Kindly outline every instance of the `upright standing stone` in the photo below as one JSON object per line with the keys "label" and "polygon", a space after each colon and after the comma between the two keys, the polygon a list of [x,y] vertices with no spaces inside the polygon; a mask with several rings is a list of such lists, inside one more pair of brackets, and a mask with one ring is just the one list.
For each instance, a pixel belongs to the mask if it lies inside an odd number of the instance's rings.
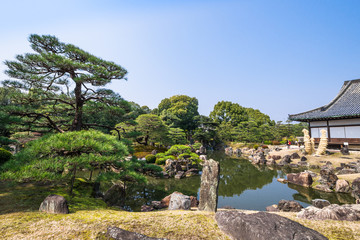
{"label": "upright standing stone", "polygon": [[219,163],[212,159],[205,161],[201,178],[200,200],[198,209],[202,211],[211,211],[216,212],[217,208],[218,193],[218,189],[220,174],[220,167]]}

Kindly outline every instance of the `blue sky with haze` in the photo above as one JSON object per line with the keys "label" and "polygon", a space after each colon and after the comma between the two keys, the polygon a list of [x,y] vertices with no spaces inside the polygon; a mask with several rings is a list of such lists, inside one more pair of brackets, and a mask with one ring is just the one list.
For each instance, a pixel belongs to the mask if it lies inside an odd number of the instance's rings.
{"label": "blue sky with haze", "polygon": [[107,86],[117,92],[126,99],[154,109],[163,98],[182,93],[199,99],[199,110],[201,114],[208,115],[218,101],[226,100],[238,103],[243,106],[255,108],[269,115],[272,119],[286,121],[288,114],[297,113],[327,104],[337,93],[345,80],[360,78],[360,2],[347,0],[284,0],[202,1],[198,0],[186,1],[170,1],[166,0],[140,1],[135,0],[121,1],[110,0],[98,1],[23,1],[0,1],[0,27],[1,31],[0,44],[0,80],[6,79],[4,61],[14,59],[15,55],[31,51],[27,38],[31,33],[56,35],[63,42],[72,43],[89,52],[106,60],[114,61],[128,70],[128,81],[115,81]]}

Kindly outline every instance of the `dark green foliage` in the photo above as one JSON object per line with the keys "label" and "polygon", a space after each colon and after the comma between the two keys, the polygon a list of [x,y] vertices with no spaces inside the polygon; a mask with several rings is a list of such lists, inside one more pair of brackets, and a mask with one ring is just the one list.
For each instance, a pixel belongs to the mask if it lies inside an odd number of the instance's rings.
{"label": "dark green foliage", "polygon": [[147,163],[155,163],[156,159],[156,156],[152,154],[150,154],[145,157]]}
{"label": "dark green foliage", "polygon": [[156,155],[156,159],[155,163],[158,165],[164,165],[167,159],[171,159],[175,160],[176,158],[174,156],[165,154],[166,153],[159,153],[157,154]]}
{"label": "dark green foliage", "polygon": [[135,121],[129,121],[120,123],[115,126],[118,132],[112,132],[116,135],[119,134],[123,137],[130,139],[138,143],[147,146],[150,142],[155,143],[159,143],[163,144],[169,142],[168,133],[169,129],[157,115],[151,114],[142,114],[135,119]]}
{"label": "dark green foliage", "polygon": [[168,135],[171,142],[171,144],[185,144],[189,141],[187,141],[185,131],[180,128],[169,128],[169,132]]}
{"label": "dark green foliage", "polygon": [[11,152],[8,151],[2,148],[0,148],[0,165],[1,165],[10,160],[12,156]]}
{"label": "dark green foliage", "polygon": [[175,128],[179,128],[183,129],[188,136],[192,134],[190,133],[197,128],[198,124],[198,115],[199,117],[198,108],[198,101],[194,96],[194,98],[184,95],[176,95],[169,98],[166,98],[161,101],[156,111],[160,116],[164,120],[168,126]]}
{"label": "dark green foliage", "polygon": [[201,143],[197,142],[198,143],[194,143],[192,146],[194,150],[199,150],[202,145]]}
{"label": "dark green foliage", "polygon": [[155,160],[157,161],[155,163],[158,165],[165,165],[166,160],[170,158],[160,158]]}
{"label": "dark green foliage", "polygon": [[50,135],[45,136],[38,140],[29,142],[28,146],[9,161],[2,166],[2,171],[0,178],[4,180],[6,179],[23,180],[27,179],[38,180],[52,180],[66,178],[70,176],[67,172],[76,174],[76,169],[80,168],[85,169],[93,169],[93,165],[110,164],[121,160],[128,154],[127,147],[114,136],[108,135],[98,131],[93,130],[83,131],[76,132],[69,132]]}
{"label": "dark green foliage", "polygon": [[198,164],[200,163],[200,159],[198,155],[195,153],[183,153],[185,154],[180,154],[178,157],[178,159],[186,159],[190,161],[192,165],[193,164]]}
{"label": "dark green foliage", "polygon": [[17,142],[9,138],[13,129],[18,126],[17,124],[21,122],[19,118],[14,116],[11,116],[9,112],[12,107],[12,103],[10,97],[11,94],[9,89],[6,89],[2,87],[0,87],[0,147],[4,148],[9,149],[8,145],[12,143],[13,143]]}
{"label": "dark green foliage", "polygon": [[124,79],[127,71],[120,66],[112,62],[103,60],[71,44],[67,44],[59,41],[56,37],[48,35],[38,35],[34,34],[29,37],[32,49],[36,52],[22,55],[17,55],[15,61],[5,61],[5,65],[9,68],[6,71],[7,75],[15,80],[8,80],[3,82],[5,87],[10,89],[13,93],[12,100],[16,105],[11,113],[20,116],[27,122],[31,123],[30,127],[47,128],[51,128],[59,132],[70,130],[80,130],[84,128],[95,127],[114,127],[108,125],[102,126],[104,118],[98,116],[105,113],[97,111],[98,118],[93,118],[94,108],[101,108],[105,111],[119,115],[124,113],[113,108],[122,99],[111,90],[99,88],[117,79]]}
{"label": "dark green foliage", "polygon": [[215,147],[217,144],[221,142],[221,140],[219,136],[218,129],[219,124],[214,121],[210,118],[206,116],[200,116],[199,119],[199,126],[196,130],[193,136],[193,139],[198,141],[202,143],[202,145]]}
{"label": "dark green foliage", "polygon": [[168,155],[172,155],[179,156],[180,154],[184,154],[185,153],[190,154],[191,152],[191,147],[184,145],[174,145],[164,154]]}
{"label": "dark green foliage", "polygon": [[222,101],[220,102],[219,102],[215,105],[213,110],[210,114],[210,118],[211,118],[216,122],[220,124],[221,123],[229,123],[233,126],[237,125],[241,122],[248,120],[247,110],[238,104],[227,101]]}

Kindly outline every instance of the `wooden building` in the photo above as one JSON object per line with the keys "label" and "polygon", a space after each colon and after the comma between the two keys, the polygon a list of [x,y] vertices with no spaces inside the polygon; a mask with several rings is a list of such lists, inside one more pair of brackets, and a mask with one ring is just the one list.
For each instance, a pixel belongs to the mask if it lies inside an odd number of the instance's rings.
{"label": "wooden building", "polygon": [[320,130],[323,129],[327,130],[328,140],[330,145],[343,145],[347,143],[354,148],[360,148],[360,79],[357,80],[345,81],[337,96],[327,105],[305,112],[297,114],[289,115],[289,119],[294,121],[309,122],[309,128],[310,136],[314,138],[315,142],[319,142],[320,136]]}

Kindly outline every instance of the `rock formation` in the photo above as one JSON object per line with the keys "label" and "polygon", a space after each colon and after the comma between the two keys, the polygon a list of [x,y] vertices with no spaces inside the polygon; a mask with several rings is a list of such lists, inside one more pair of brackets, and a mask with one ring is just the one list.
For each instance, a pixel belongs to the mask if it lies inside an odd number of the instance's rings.
{"label": "rock formation", "polygon": [[199,210],[204,211],[211,211],[215,212],[217,211],[218,189],[220,174],[220,167],[219,163],[212,159],[205,161],[201,178],[200,198],[199,201]]}
{"label": "rock formation", "polygon": [[[132,232],[116,227],[108,227],[107,232],[105,236],[104,239],[108,239],[123,240],[127,239],[138,240],[154,240],[158,239],[161,240],[161,239],[165,240],[167,239],[161,238],[155,238],[149,237],[145,235],[134,232]],[[99,238],[99,239],[103,239],[103,238]]]}
{"label": "rock formation", "polygon": [[348,204],[342,205],[332,204],[330,205],[325,207],[321,209],[313,206],[310,206],[302,210],[297,215],[297,217],[301,218],[319,220],[340,220],[355,221],[359,221],[360,219],[360,205],[356,204]]}
{"label": "rock formation", "polygon": [[252,214],[246,214],[242,212],[234,210],[229,211],[220,211],[216,213],[215,218],[220,229],[232,239],[261,240],[276,240],[285,239],[300,240],[304,239],[311,240],[323,240],[327,239],[323,235],[296,222],[284,217],[278,215],[265,212],[260,212]]}

